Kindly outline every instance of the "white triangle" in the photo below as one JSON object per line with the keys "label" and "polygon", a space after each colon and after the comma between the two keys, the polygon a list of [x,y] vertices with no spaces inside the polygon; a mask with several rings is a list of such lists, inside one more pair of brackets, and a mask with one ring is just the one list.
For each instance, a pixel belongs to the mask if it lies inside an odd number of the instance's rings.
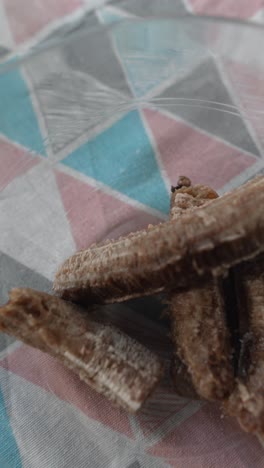
{"label": "white triangle", "polygon": [[250,18],[251,20],[259,23],[262,24],[264,23],[264,8],[261,8],[261,9],[256,12],[258,13],[256,13]]}
{"label": "white triangle", "polygon": [[4,5],[2,0],[0,0],[0,45],[9,49],[13,48],[13,42],[8,23],[8,20],[5,11]]}
{"label": "white triangle", "polygon": [[[96,468],[109,467],[129,468],[140,456],[141,468],[164,468],[168,465],[160,459],[150,455],[145,451],[144,438],[130,438],[122,433],[122,426],[119,433],[102,423],[87,416],[74,406],[41,388],[12,373],[0,368],[1,387],[5,400],[10,421],[24,466],[31,467],[45,468],[53,466],[61,467],[67,459],[66,466],[83,468],[90,467]],[[100,419],[100,408],[97,407],[98,416]],[[67,395],[67,390],[65,390],[65,398]]]}
{"label": "white triangle", "polygon": [[74,252],[75,246],[65,211],[53,172],[47,164],[44,162],[32,168],[32,169],[22,176],[13,180],[0,194],[0,224],[1,228],[0,243],[0,250],[51,280],[53,280],[55,271],[65,258]]}
{"label": "white triangle", "polygon": [[[131,445],[135,447],[135,441],[127,437],[123,434],[119,434],[101,423],[89,418],[77,408],[45,390],[10,372],[10,373],[0,368],[1,388],[5,399],[7,410],[12,408],[9,414],[10,421],[19,449],[24,467],[36,467],[41,468],[66,466],[71,467],[90,467],[97,468],[115,466],[127,466],[118,463],[119,453],[121,458],[123,453],[129,451]],[[111,460],[117,458],[117,465],[111,465]],[[65,389],[65,398],[67,395],[67,389]]]}

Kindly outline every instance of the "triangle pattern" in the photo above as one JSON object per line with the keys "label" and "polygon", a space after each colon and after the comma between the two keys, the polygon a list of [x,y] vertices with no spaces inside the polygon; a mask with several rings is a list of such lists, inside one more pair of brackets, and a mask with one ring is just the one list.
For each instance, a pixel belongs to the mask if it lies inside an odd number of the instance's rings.
{"label": "triangle pattern", "polygon": [[[68,467],[110,467],[113,457],[113,449],[117,456],[117,466],[122,466],[122,455],[134,448],[135,440],[120,432],[115,431],[94,418],[87,416],[77,407],[69,401],[60,399],[56,395],[37,386],[12,373],[8,374],[5,370],[1,369],[0,374],[1,379],[9,383],[4,391],[4,396],[8,399],[8,389],[12,388],[12,411],[10,415],[10,420],[15,433],[19,438],[21,454],[23,454],[23,466],[43,468],[65,466],[65,460]],[[81,391],[83,403],[88,407],[94,403],[88,394],[84,395]],[[96,406],[98,415],[109,412],[109,403],[106,407]],[[116,410],[114,414],[110,413],[117,426],[121,418]],[[61,382],[65,390],[72,383],[67,381]],[[9,465],[8,468],[15,468],[15,465]],[[51,442],[51,433],[55,441]],[[100,447],[97,446],[100,440]],[[16,467],[21,468],[21,464]]]}
{"label": "triangle pattern", "polygon": [[10,71],[1,73],[1,68],[0,70],[0,108],[6,110],[0,114],[0,133],[2,133],[9,139],[18,143],[32,151],[45,156],[45,150],[43,141],[36,116],[31,101],[30,92],[19,70],[17,68]]}
{"label": "triangle pattern", "polygon": [[10,422],[7,412],[3,395],[0,388],[0,441],[0,448],[1,446],[0,455],[0,466],[5,468],[11,467],[22,468],[22,463],[20,458],[19,451],[17,445]]}
{"label": "triangle pattern", "polygon": [[17,287],[28,287],[42,291],[51,291],[52,283],[46,279],[46,278],[27,267],[6,254],[0,252],[0,262],[1,266],[0,273],[0,283],[1,287],[0,294],[0,305],[8,301],[8,293],[12,288]]}
{"label": "triangle pattern", "polygon": [[230,180],[241,172],[255,163],[257,158],[249,156],[238,149],[230,146],[222,141],[216,139],[212,136],[205,134],[183,122],[153,110],[145,110],[144,113],[146,120],[156,141],[157,147],[165,169],[172,185],[175,185],[179,175],[184,174],[188,175],[194,183],[203,183],[211,186],[218,190]]}
{"label": "triangle pattern", "polygon": [[56,171],[56,177],[57,183],[68,219],[71,227],[72,233],[74,239],[78,250],[87,248],[93,243],[108,238],[114,238],[145,227],[149,224],[154,224],[161,220],[142,210],[137,209],[106,193],[63,172]]}
{"label": "triangle pattern", "polygon": [[264,124],[263,120],[264,84],[262,77],[248,65],[236,62],[226,61],[224,63],[225,71],[232,85],[234,91],[237,95],[240,101],[242,108],[252,127],[258,140],[263,152],[264,150]]}
{"label": "triangle pattern", "polygon": [[[74,41],[69,42],[58,51],[56,53],[53,49],[52,55],[55,63],[55,57],[60,54],[66,66],[73,71],[83,73],[84,75],[93,77],[96,81],[126,96],[131,96],[131,91],[126,79],[123,69],[113,49],[112,43],[107,30],[99,21],[98,16],[92,11],[90,11],[80,19],[74,22],[72,32],[83,32],[91,30],[96,31],[89,39],[89,47],[87,47],[87,41],[80,34],[80,38],[76,37]],[[53,38],[58,38],[65,34],[65,24],[52,33]],[[48,54],[46,60],[46,67],[50,68],[50,54]],[[54,63],[52,63],[52,68],[54,67]],[[69,32],[66,34],[69,36]]]}
{"label": "triangle pattern", "polygon": [[235,105],[219,74],[214,62],[210,59],[200,65],[189,75],[182,80],[175,83],[169,87],[159,95],[160,101],[158,107],[168,111],[177,117],[178,116],[191,124],[236,146],[255,155],[259,156],[259,152],[240,114],[239,110]]}
{"label": "triangle pattern", "polygon": [[2,140],[0,136],[0,159],[1,163],[0,180],[0,192],[15,178],[19,176],[40,162],[39,158],[35,157],[24,149],[15,145],[10,142]]}
{"label": "triangle pattern", "polygon": [[120,24],[113,28],[112,33],[116,47],[127,75],[128,80],[133,91],[137,97],[143,97],[146,93],[153,92],[157,86],[164,85],[168,80],[171,81],[183,76],[198,63],[203,62],[207,54],[197,41],[193,41],[190,36],[186,32],[180,25],[176,28],[174,22],[158,22],[160,21],[142,22],[134,22]]}
{"label": "triangle pattern", "polygon": [[[237,423],[230,418],[224,417],[216,405],[208,404],[204,405],[197,410],[192,412],[192,405],[198,405],[200,402],[191,402],[186,412],[185,420],[180,421],[176,419],[174,427],[166,434],[161,435],[160,440],[147,451],[154,456],[160,457],[172,467],[178,468],[179,464],[179,460],[186,460],[185,466],[190,467],[194,466],[199,468],[210,467],[224,468],[227,466],[234,466],[234,462],[237,468],[246,463],[246,465],[261,468],[263,464],[263,450],[256,437],[252,435],[247,434],[240,429]],[[223,449],[228,446],[227,450]]]}
{"label": "triangle pattern", "polygon": [[37,165],[26,173],[11,182],[1,193],[0,226],[6,226],[0,237],[0,251],[14,258],[31,269],[52,280],[59,264],[74,251],[75,247],[70,228],[58,190],[54,174],[47,166]]}
{"label": "triangle pattern", "polygon": [[20,43],[33,36],[51,22],[71,13],[83,4],[83,0],[64,0],[61,2],[57,2],[53,0],[28,0],[26,9],[24,3],[16,0],[2,0],[5,7],[12,32],[15,39],[16,43]]}
{"label": "triangle pattern", "polygon": [[125,412],[119,411],[109,404],[107,400],[92,390],[73,373],[56,360],[47,354],[26,345],[22,345],[19,349],[10,354],[6,359],[0,361],[0,367],[6,369],[39,387],[49,392],[49,397],[57,396],[59,400],[65,401],[82,411],[88,417],[99,421],[103,424],[109,426],[114,430],[132,437],[129,420]]}
{"label": "triangle pattern", "polygon": [[[69,144],[74,147],[77,138],[87,139],[107,126],[108,122],[117,120],[128,107],[131,91],[127,82],[121,65],[117,58],[105,29],[99,22],[94,13],[86,14],[77,24],[65,25],[55,30],[46,40],[62,40],[66,36],[77,33],[75,40],[62,46],[38,55],[27,64],[27,71],[33,84],[36,97],[47,129],[48,137],[53,153],[57,153]],[[78,37],[79,32],[89,30],[90,28],[103,31],[95,35],[95,39],[89,42],[88,48],[83,36]]]}
{"label": "triangle pattern", "polygon": [[120,114],[119,112],[119,106],[123,99],[115,90],[109,89],[102,85],[91,76],[74,71],[65,69],[62,76],[61,72],[54,71],[49,74],[45,80],[44,78],[36,89],[37,94],[48,131],[49,141],[55,154],[84,134],[87,140],[89,134],[94,134],[94,132],[105,126],[108,121],[117,115],[116,120]]}
{"label": "triangle pattern", "polygon": [[168,213],[169,207],[169,201],[168,192],[158,166],[153,149],[150,142],[139,113],[135,110],[126,115],[112,126],[93,139],[86,143],[75,151],[61,162],[67,166],[86,175],[139,202],[164,213]]}

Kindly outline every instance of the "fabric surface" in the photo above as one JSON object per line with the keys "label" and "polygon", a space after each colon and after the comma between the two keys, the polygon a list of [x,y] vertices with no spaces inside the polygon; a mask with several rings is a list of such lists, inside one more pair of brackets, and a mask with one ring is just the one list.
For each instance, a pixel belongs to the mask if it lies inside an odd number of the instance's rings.
{"label": "fabric surface", "polygon": [[[26,286],[50,292],[55,271],[63,260],[77,249],[88,247],[91,243],[123,234],[167,219],[169,208],[169,193],[179,174],[186,174],[195,182],[209,184],[221,193],[264,171],[263,146],[264,131],[262,119],[264,96],[263,76],[258,76],[238,58],[221,64],[208,48],[201,47],[193,35],[180,26],[169,29],[156,20],[148,31],[138,26],[131,39],[131,27],[111,28],[114,23],[131,18],[181,15],[187,13],[217,15],[246,19],[260,23],[264,20],[264,0],[221,1],[213,0],[118,0],[111,2],[84,0],[0,0],[0,300],[4,303],[12,286]],[[235,422],[222,414],[216,405],[180,398],[173,393],[168,373],[138,416],[131,416],[113,407],[52,358],[0,333],[0,468],[59,468],[63,467],[124,468],[184,467],[189,468],[264,467],[264,451],[256,437],[243,433]],[[166,318],[159,319],[163,306],[161,298],[148,298],[102,308],[106,318],[160,354],[169,365],[171,352]],[[61,41],[65,38],[67,42],[36,55],[22,66],[1,74],[1,64],[34,47],[43,47],[50,41]],[[92,32],[86,38],[78,32]],[[210,30],[210,42],[216,39]]]}

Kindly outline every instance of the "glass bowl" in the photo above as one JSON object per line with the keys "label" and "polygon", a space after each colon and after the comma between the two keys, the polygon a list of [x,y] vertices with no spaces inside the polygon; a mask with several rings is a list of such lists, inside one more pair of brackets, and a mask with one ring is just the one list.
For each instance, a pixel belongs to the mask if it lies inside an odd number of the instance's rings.
{"label": "glass bowl", "polygon": [[[169,212],[170,187],[176,183],[179,175],[189,176],[194,183],[209,184],[221,194],[264,171],[264,80],[263,27],[247,23],[193,16],[137,19],[118,15],[108,8],[102,8],[51,32],[30,50],[17,49],[15,54],[0,65],[0,216],[1,300],[6,301],[8,290],[15,286],[27,286],[50,291],[55,272],[62,261],[77,249],[84,249],[92,243],[111,238],[166,220]],[[190,402],[174,395],[167,378],[140,416],[130,418],[111,409],[89,389],[84,390],[69,373],[56,366],[41,354],[20,345],[2,336],[1,359],[5,359],[9,371],[52,393],[42,395],[47,427],[51,430],[53,414],[60,414],[66,437],[87,437],[96,445],[101,466],[127,466],[124,453],[130,453],[148,467],[151,459],[156,467],[173,461],[181,467],[183,456],[188,466],[216,466],[239,463],[239,457],[247,457],[249,465],[256,466],[262,455],[255,439],[242,433],[235,423],[221,417],[217,408],[200,402]],[[156,322],[161,306],[158,300],[151,298],[108,308],[106,314],[121,327],[160,353],[168,362],[171,351],[168,342],[166,321]],[[36,416],[22,385],[8,373],[1,374],[4,392],[16,395],[15,420],[16,433],[22,439],[28,437],[23,428],[36,427]],[[30,435],[30,447],[36,447],[44,455],[58,460],[57,466],[63,466],[63,458],[58,458],[57,449],[62,442],[58,434],[53,445],[43,443],[37,430]],[[61,410],[61,400],[65,400],[83,413],[67,426],[72,410]],[[120,442],[125,437],[138,442],[122,452]],[[100,424],[122,434],[109,439]],[[105,451],[97,440],[103,437],[111,449]],[[18,425],[19,417],[26,425]],[[65,450],[72,454],[66,443]],[[90,419],[84,422],[83,414]]]}

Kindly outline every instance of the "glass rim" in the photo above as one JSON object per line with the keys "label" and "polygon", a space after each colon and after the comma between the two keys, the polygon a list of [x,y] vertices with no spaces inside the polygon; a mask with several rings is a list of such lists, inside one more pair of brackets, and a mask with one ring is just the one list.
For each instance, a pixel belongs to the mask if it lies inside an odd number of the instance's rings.
{"label": "glass rim", "polygon": [[[69,27],[69,30],[64,37],[55,39],[48,37],[52,32],[47,33],[46,37],[40,39],[40,43],[26,50],[24,44],[13,51],[6,60],[0,62],[0,75],[11,71],[21,65],[23,65],[35,57],[50,50],[50,51],[72,43],[79,39],[101,33],[103,28],[105,33],[118,29],[121,25],[132,24],[165,22],[180,23],[179,25],[196,23],[199,24],[219,24],[225,26],[232,26],[235,28],[252,30],[254,32],[259,32],[264,34],[264,24],[257,23],[242,19],[229,18],[220,16],[198,15],[188,13],[183,15],[161,15],[157,17],[150,16],[146,17],[124,17],[110,24],[103,24],[78,31],[72,31]],[[79,21],[75,19],[72,23],[73,28]],[[88,14],[89,15],[95,10],[90,10]],[[67,23],[70,28],[71,23]],[[80,16],[79,20],[83,19]]]}

